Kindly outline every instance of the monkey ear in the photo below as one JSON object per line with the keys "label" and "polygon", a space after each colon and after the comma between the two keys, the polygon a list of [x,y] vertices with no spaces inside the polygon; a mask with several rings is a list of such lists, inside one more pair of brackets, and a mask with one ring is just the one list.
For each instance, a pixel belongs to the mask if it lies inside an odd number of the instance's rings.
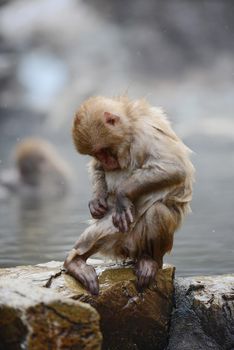
{"label": "monkey ear", "polygon": [[75,127],[79,125],[81,120],[81,117],[77,112],[74,119],[74,125]]}
{"label": "monkey ear", "polygon": [[105,122],[110,125],[114,126],[120,121],[120,117],[111,113],[107,112],[104,112],[104,114]]}

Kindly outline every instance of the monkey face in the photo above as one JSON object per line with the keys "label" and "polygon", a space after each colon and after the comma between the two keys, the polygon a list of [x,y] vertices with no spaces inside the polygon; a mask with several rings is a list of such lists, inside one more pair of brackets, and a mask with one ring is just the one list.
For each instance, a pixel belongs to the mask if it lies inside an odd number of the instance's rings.
{"label": "monkey face", "polygon": [[[87,126],[79,125],[79,127],[75,126],[75,130],[73,131],[76,149],[82,154],[87,154],[95,158],[100,161],[105,171],[119,169],[119,165],[118,158],[116,150],[118,148],[115,146],[119,145],[119,140],[112,130],[108,129],[108,127],[105,123],[105,116],[102,122],[100,119],[95,122],[86,130]],[[87,135],[84,131],[88,130]],[[110,122],[113,123],[113,121]],[[114,127],[114,125],[111,126]]]}
{"label": "monkey face", "polygon": [[119,105],[115,103],[113,107],[109,100],[105,101],[95,98],[85,102],[78,111],[74,119],[73,128],[73,138],[75,146],[79,153],[91,155],[101,162],[104,170],[109,171],[116,170],[120,168],[118,156],[118,150],[121,144],[126,141],[125,134],[126,136],[126,124],[124,114],[124,112]]}
{"label": "monkey face", "polygon": [[104,169],[104,170],[109,171],[111,171],[119,169],[120,167],[117,157],[118,156],[113,155],[110,148],[103,148],[94,153],[94,157],[101,162]]}
{"label": "monkey face", "polygon": [[18,168],[21,176],[22,181],[28,184],[32,185],[36,185],[38,182],[43,172],[44,165],[46,161],[44,157],[42,153],[41,155],[40,152],[33,152],[33,150],[27,154],[26,154],[17,161]]}

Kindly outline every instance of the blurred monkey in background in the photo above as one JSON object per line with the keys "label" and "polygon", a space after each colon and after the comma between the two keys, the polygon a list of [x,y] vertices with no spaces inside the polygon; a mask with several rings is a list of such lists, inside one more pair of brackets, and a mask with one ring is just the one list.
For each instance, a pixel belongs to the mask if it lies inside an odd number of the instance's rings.
{"label": "blurred monkey in background", "polygon": [[69,183],[71,176],[71,171],[69,167],[50,143],[42,139],[36,138],[27,138],[20,142],[16,147],[14,153],[15,169],[5,170],[0,176],[0,185],[10,192],[27,197],[35,196],[41,198],[45,197],[46,198],[65,194],[69,187]]}

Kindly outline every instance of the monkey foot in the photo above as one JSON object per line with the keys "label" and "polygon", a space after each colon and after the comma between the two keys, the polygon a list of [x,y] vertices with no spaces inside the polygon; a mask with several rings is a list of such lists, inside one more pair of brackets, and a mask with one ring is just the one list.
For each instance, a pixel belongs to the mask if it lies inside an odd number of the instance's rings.
{"label": "monkey foot", "polygon": [[155,279],[159,266],[157,262],[150,257],[149,256],[145,256],[143,257],[137,261],[135,269],[136,269],[137,283],[137,288],[140,292],[141,291],[146,288],[149,287],[150,284],[155,281]]}
{"label": "monkey foot", "polygon": [[69,261],[65,260],[64,265],[67,271],[66,272],[72,276],[77,280],[93,295],[98,295],[99,291],[99,287],[98,278],[95,270],[93,266],[87,264],[86,261],[81,258],[76,256],[73,260]]}

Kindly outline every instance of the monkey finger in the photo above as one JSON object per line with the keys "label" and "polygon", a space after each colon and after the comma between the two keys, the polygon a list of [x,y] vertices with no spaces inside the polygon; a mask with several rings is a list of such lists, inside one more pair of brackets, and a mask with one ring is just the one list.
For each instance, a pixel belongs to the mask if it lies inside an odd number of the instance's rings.
{"label": "monkey finger", "polygon": [[100,210],[100,206],[97,200],[95,199],[90,201],[88,207],[89,205],[90,212],[91,210],[94,211],[98,211]]}
{"label": "monkey finger", "polygon": [[117,223],[117,226],[120,232],[124,232],[124,228],[123,227],[121,218],[120,218]]}
{"label": "monkey finger", "polygon": [[132,213],[130,209],[131,208],[127,208],[126,213],[126,217],[129,224],[132,223],[133,223],[134,220],[133,217]]}
{"label": "monkey finger", "polygon": [[104,208],[99,205],[99,203],[95,203],[94,205],[93,203],[93,207],[96,212],[100,214],[104,214],[106,211]]}
{"label": "monkey finger", "polygon": [[115,212],[112,216],[112,222],[115,227],[116,227],[116,214]]}
{"label": "monkey finger", "polygon": [[119,228],[119,219],[120,217],[118,213],[114,213],[112,217],[112,220],[115,227]]}
{"label": "monkey finger", "polygon": [[128,224],[125,213],[124,213],[122,214],[121,215],[121,227],[123,231],[123,232],[127,232],[128,230]]}
{"label": "monkey finger", "polygon": [[104,217],[104,215],[103,214],[91,213],[92,217],[95,219],[100,219]]}
{"label": "monkey finger", "polygon": [[117,221],[117,227],[118,227],[120,232],[124,232],[124,227],[122,221],[121,215],[119,215],[119,217]]}
{"label": "monkey finger", "polygon": [[103,207],[101,203],[97,202],[97,204],[96,202],[94,206],[95,208],[95,209],[102,212],[106,212],[106,208],[104,206]]}
{"label": "monkey finger", "polygon": [[104,210],[103,210],[97,209],[99,210],[95,210],[96,215],[100,215],[98,216],[102,217],[105,215],[106,211]]}
{"label": "monkey finger", "polygon": [[94,211],[90,211],[91,214],[94,219],[101,219],[104,215],[105,214],[101,214],[98,212]]}
{"label": "monkey finger", "polygon": [[105,199],[104,198],[100,198],[99,201],[100,206],[104,208],[106,211],[108,208],[107,203]]}
{"label": "monkey finger", "polygon": [[91,213],[91,214],[95,214],[96,212],[96,210],[93,204],[91,203],[89,203],[89,209]]}
{"label": "monkey finger", "polygon": [[113,215],[112,217],[112,222],[115,227],[116,227],[115,217]]}
{"label": "monkey finger", "polygon": [[89,207],[91,215],[95,218],[102,218],[104,216],[105,212],[106,211],[101,210],[97,210],[93,205],[94,204],[90,204]]}

